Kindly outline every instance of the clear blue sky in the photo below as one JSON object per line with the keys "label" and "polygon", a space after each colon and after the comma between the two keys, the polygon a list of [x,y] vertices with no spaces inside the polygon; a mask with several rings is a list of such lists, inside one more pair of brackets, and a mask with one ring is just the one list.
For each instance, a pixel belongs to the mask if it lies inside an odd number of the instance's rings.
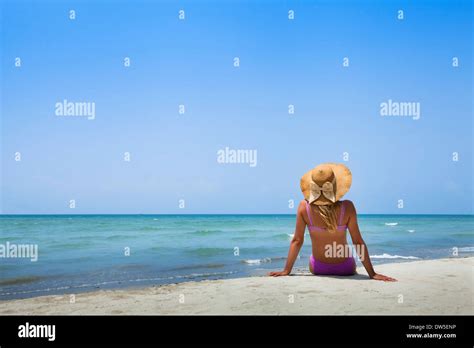
{"label": "clear blue sky", "polygon": [[[300,201],[299,178],[308,170],[323,161],[342,162],[343,151],[349,153],[348,165],[353,173],[353,186],[347,197],[354,201],[360,213],[473,213],[473,102],[472,77],[473,11],[471,1],[197,1],[1,1],[1,29],[1,193],[2,213],[292,213],[287,200]],[[55,103],[63,100],[96,102],[96,117],[92,122],[83,118],[62,118],[55,115]],[[216,152],[226,147],[257,150],[258,166],[218,164]],[[421,119],[380,116],[380,103],[389,100],[421,103]],[[123,57],[131,57],[131,67],[123,67]],[[131,152],[131,162],[123,162],[123,152]],[[68,209],[68,200],[76,199],[76,210]],[[185,9],[186,20],[178,20],[178,10]],[[178,115],[178,104],[185,104],[186,114]],[[288,104],[295,104],[295,115],[288,115]],[[240,57],[241,67],[233,67],[233,57]],[[350,57],[350,67],[342,67],[343,57]],[[178,209],[178,199],[185,199],[186,209]],[[452,68],[452,57],[459,57],[459,67]],[[70,9],[76,10],[76,20],[68,19]],[[295,20],[287,19],[289,9],[295,10]],[[21,152],[22,162],[14,161],[14,152]],[[397,199],[404,199],[404,209],[397,209]],[[404,21],[396,18],[399,9],[404,10]],[[15,57],[21,57],[22,68],[15,67]],[[452,161],[452,152],[459,152],[459,162]]]}

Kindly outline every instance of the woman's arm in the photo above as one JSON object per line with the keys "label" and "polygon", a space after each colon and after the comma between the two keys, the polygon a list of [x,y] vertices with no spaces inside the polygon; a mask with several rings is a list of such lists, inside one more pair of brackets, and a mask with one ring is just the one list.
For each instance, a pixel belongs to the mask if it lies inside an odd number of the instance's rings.
{"label": "woman's arm", "polygon": [[306,226],[306,222],[304,221],[303,214],[305,210],[305,203],[303,200],[298,207],[296,225],[295,232],[292,240],[290,246],[289,250],[286,264],[284,270],[280,272],[270,272],[269,275],[272,276],[285,276],[290,274],[296,259],[303,244],[304,240],[304,234]]}
{"label": "woman's arm", "polygon": [[348,226],[352,241],[358,255],[369,276],[371,279],[387,281],[396,281],[396,279],[376,273],[372,265],[367,247],[361,235],[358,224],[357,219],[357,215],[355,207],[351,201],[347,201],[346,211],[349,217]]}

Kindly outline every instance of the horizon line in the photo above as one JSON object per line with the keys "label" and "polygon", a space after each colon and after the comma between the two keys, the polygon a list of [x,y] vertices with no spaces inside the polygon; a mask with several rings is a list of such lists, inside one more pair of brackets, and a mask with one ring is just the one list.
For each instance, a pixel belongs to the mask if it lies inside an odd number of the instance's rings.
{"label": "horizon line", "polygon": [[[46,213],[42,214],[28,213],[0,213],[0,217],[3,216],[119,216],[123,215],[134,216],[204,216],[234,216],[238,215],[243,216],[270,216],[274,215],[295,216],[297,213],[71,213]],[[356,215],[382,215],[405,216],[417,216],[421,215],[436,216],[474,216],[474,213],[444,213],[440,214],[432,213],[405,213],[401,214],[387,213],[359,213]]]}

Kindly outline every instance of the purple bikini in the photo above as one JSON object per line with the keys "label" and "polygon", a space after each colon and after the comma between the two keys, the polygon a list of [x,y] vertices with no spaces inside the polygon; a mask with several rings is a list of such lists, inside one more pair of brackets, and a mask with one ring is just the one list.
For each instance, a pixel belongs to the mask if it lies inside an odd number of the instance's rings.
{"label": "purple bikini", "polygon": [[[342,275],[340,276],[355,275],[356,266],[355,261],[353,257],[348,257],[343,261],[339,263],[335,264],[330,264],[317,260],[311,254],[310,261],[311,265],[313,269],[314,274],[319,275]],[[327,229],[319,227],[313,225],[310,208],[310,204],[306,201],[306,209],[309,220],[308,230],[311,232],[324,231]],[[345,201],[341,201],[341,212],[339,217],[338,222],[337,230],[342,231],[346,231],[348,225],[342,225],[342,223],[345,211]]]}

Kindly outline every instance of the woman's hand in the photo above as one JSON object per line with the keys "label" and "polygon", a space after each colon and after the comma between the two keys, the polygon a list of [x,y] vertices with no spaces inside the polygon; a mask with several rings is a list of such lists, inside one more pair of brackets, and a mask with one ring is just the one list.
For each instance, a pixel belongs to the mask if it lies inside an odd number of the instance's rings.
{"label": "woman's hand", "polygon": [[380,274],[375,273],[371,278],[372,279],[376,280],[392,282],[397,281],[395,278],[393,278]]}
{"label": "woman's hand", "polygon": [[270,276],[276,277],[283,276],[287,276],[291,273],[285,270],[284,271],[276,272],[271,272],[267,274]]}

